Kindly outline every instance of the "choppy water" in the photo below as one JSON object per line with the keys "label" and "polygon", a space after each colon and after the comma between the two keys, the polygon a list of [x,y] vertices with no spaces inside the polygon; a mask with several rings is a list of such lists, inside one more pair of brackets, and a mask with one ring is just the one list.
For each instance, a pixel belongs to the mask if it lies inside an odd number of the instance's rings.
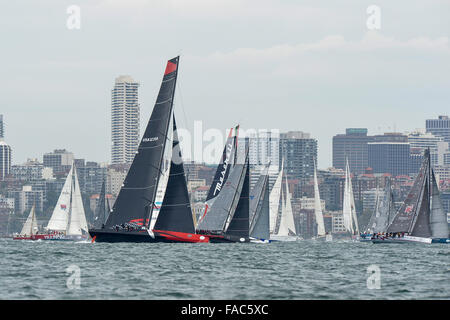
{"label": "choppy water", "polygon": [[[121,244],[54,242],[50,241],[34,242],[0,239],[0,299],[450,299],[450,246],[443,244],[374,245],[369,243],[304,241],[264,244]],[[380,289],[367,289],[367,267],[373,264],[380,267]],[[71,264],[80,267],[80,289],[70,289],[77,283],[72,281],[74,274],[65,273]],[[375,287],[376,282],[368,281]]]}

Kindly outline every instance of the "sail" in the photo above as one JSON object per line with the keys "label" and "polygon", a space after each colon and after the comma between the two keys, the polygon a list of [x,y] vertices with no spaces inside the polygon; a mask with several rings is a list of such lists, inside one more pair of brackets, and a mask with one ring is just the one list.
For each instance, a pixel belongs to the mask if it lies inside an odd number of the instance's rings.
{"label": "sail", "polygon": [[251,193],[250,198],[250,222],[251,220],[249,233],[251,237],[259,239],[269,239],[270,236],[269,231],[269,201],[268,174],[269,164],[267,164],[259,178]]}
{"label": "sail", "polygon": [[88,232],[88,228],[86,220],[84,208],[82,200],[81,192],[79,184],[78,179],[76,168],[73,163],[73,177],[71,193],[71,205],[70,205],[68,226],[66,232],[67,235],[81,235]]}
{"label": "sail", "polygon": [[[221,232],[225,231],[237,207],[244,182],[246,173],[246,162],[242,161],[236,161],[236,164],[230,169],[230,173],[226,182],[221,189],[220,193],[215,199],[208,211],[198,223],[197,230]],[[232,157],[236,151],[238,152],[237,148],[233,148]]]}
{"label": "sail", "polygon": [[392,194],[389,179],[386,184],[385,189],[381,192],[377,187],[376,192],[376,198],[375,209],[368,224],[366,232],[370,233],[382,233],[386,232],[388,226],[390,221],[389,220],[391,215],[392,203]]}
{"label": "sail", "polygon": [[36,233],[38,230],[37,222],[35,216],[35,207],[34,205],[31,209],[26,221],[20,233],[20,235],[25,236],[25,235],[30,236]]}
{"label": "sail", "polygon": [[283,209],[281,214],[280,223],[279,229],[277,235],[282,236],[296,235],[296,231],[295,224],[292,209],[291,201],[291,197],[288,186],[287,179],[286,177],[285,189],[286,191],[286,196],[285,201],[283,204]]}
{"label": "sail", "polygon": [[233,148],[236,142],[236,136],[232,136],[233,129],[231,129],[224,148],[223,153],[218,166],[213,180],[206,199],[206,202],[214,198],[219,194],[222,187],[228,178],[231,166],[233,160],[231,156]]}
{"label": "sail", "polygon": [[[350,169],[348,171],[348,181],[349,191],[350,201],[351,207],[350,205],[351,210],[352,226],[352,230],[354,230],[353,234],[359,234],[359,229],[357,217],[356,212],[356,208],[355,203],[353,190],[351,178]],[[347,164],[348,166],[348,161]]]}
{"label": "sail", "polygon": [[325,235],[325,231],[324,220],[322,211],[321,202],[318,184],[317,173],[315,166],[314,169],[314,189],[315,209],[315,216],[317,227],[317,236],[323,236]]}
{"label": "sail", "polygon": [[66,231],[67,226],[68,222],[68,217],[71,194],[72,181],[73,169],[73,164],[67,176],[63,187],[51,217],[46,228],[46,229],[56,231]]}
{"label": "sail", "polygon": [[281,169],[275,182],[270,193],[269,199],[270,209],[270,233],[274,234],[276,230],[278,214],[279,214],[281,201],[281,191],[283,172],[283,165],[282,163]]}
{"label": "sail", "polygon": [[[159,211],[159,207],[164,197],[166,193],[162,189],[162,185],[168,183],[164,177],[168,177],[170,169],[170,158],[172,142],[172,117],[173,101],[179,61],[179,56],[168,61],[156,102],[146,129],[144,133],[135,156],[116,200],[105,224],[107,228],[122,224],[131,223],[148,226],[151,219],[150,229],[156,221]],[[160,175],[164,176],[160,184]],[[170,148],[165,148],[168,143]]]}
{"label": "sail", "polygon": [[431,173],[432,184],[431,182],[431,215],[430,220],[432,236],[434,238],[449,238],[449,229],[447,221],[447,217],[444,211],[441,199],[440,197],[439,190],[434,172],[433,170]]}
{"label": "sail", "polygon": [[95,227],[100,229],[105,222],[106,220],[106,194],[105,181],[103,181],[100,194],[99,196],[98,203],[95,213],[94,222]]}
{"label": "sail", "polygon": [[350,173],[349,169],[348,160],[347,161],[345,175],[344,193],[343,198],[343,223],[347,231],[353,234],[354,232],[352,220],[352,199],[351,201],[352,193],[351,184]]}
{"label": "sail", "polygon": [[236,208],[233,214],[230,213],[229,217],[231,217],[229,224],[226,227],[225,234],[247,238],[249,237],[249,190],[250,186],[249,175],[249,167],[248,150],[246,153],[246,163],[244,167],[245,175],[243,185],[241,191],[239,195],[239,200]]}
{"label": "sail", "polygon": [[179,232],[190,233],[195,233],[194,221],[190,204],[186,181],[180,146],[176,129],[175,116],[173,122],[174,129],[172,149],[173,149],[172,160],[167,187],[159,215],[154,227],[155,230],[159,230]]}
{"label": "sail", "polygon": [[409,193],[398,211],[392,221],[387,230],[388,233],[405,232],[410,232],[413,223],[417,212],[420,205],[421,196],[427,179],[427,173],[428,161],[430,160],[425,157],[420,170]]}

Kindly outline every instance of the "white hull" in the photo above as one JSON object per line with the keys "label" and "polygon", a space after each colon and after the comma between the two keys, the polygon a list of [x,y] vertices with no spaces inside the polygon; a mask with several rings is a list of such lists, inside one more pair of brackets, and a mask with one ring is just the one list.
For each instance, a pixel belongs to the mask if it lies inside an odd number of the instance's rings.
{"label": "white hull", "polygon": [[264,239],[250,238],[250,243],[266,244],[271,242],[271,240]]}
{"label": "white hull", "polygon": [[295,236],[283,236],[271,235],[270,238],[271,241],[289,242],[293,242],[299,240],[299,237]]}
{"label": "white hull", "polygon": [[412,243],[410,242],[422,243],[431,244],[432,242],[432,238],[417,237],[411,236],[403,236],[405,237],[395,238],[390,237],[386,238],[373,238],[372,241],[374,243]]}

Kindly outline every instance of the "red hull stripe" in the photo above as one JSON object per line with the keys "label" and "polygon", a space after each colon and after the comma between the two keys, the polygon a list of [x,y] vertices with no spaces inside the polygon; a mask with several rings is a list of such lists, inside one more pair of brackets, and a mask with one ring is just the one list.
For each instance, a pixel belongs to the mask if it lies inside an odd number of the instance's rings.
{"label": "red hull stripe", "polygon": [[176,64],[169,61],[168,61],[164,75],[165,75],[169,74],[173,72],[177,69],[177,65]]}
{"label": "red hull stripe", "polygon": [[193,242],[208,243],[209,241],[209,237],[197,234],[186,233],[170,231],[157,230],[153,230],[154,233],[169,240],[177,241],[182,242]]}

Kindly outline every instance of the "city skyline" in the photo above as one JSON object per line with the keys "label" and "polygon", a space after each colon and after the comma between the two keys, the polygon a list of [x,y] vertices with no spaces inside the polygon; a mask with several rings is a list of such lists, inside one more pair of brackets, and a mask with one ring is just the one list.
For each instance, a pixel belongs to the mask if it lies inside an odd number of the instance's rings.
{"label": "city skyline", "polygon": [[[450,6],[439,1],[428,1],[419,5],[404,1],[377,1],[381,11],[381,30],[367,30],[367,4],[351,0],[344,8],[336,4],[321,5],[309,0],[300,4],[289,1],[221,1],[214,6],[199,0],[188,4],[179,1],[154,1],[150,10],[140,1],[115,2],[79,1],[81,12],[81,30],[68,30],[66,25],[68,1],[38,5],[30,2],[25,8],[15,3],[5,3],[2,20],[9,27],[0,31],[5,42],[2,63],[5,76],[0,87],[2,111],[8,124],[5,140],[13,149],[13,163],[20,163],[54,149],[67,148],[79,157],[101,162],[110,160],[110,100],[111,80],[121,74],[129,74],[140,83],[141,131],[147,122],[155,101],[161,74],[166,60],[181,53],[179,83],[175,98],[175,111],[178,115],[178,127],[192,131],[194,121],[202,119],[205,128],[217,128],[223,131],[240,123],[242,128],[274,128],[284,132],[297,130],[309,133],[318,140],[318,159],[320,168],[331,166],[332,137],[346,128],[365,127],[373,135],[394,131],[403,132],[424,127],[424,120],[447,114],[450,80],[444,71],[450,67],[450,21],[444,17]],[[112,39],[127,39],[127,43],[135,45],[134,51],[128,45],[118,46]],[[13,38],[7,33],[10,28],[16,30]],[[203,25],[212,23],[214,28],[205,29]],[[171,27],[174,20],[178,28]]]}

